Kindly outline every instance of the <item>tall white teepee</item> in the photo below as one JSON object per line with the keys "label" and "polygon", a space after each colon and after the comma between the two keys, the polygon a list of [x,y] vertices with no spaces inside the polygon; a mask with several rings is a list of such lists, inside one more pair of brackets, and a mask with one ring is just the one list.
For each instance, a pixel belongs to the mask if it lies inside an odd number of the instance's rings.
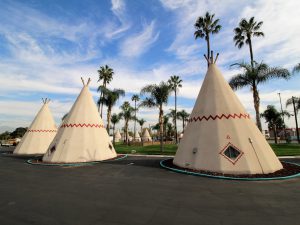
{"label": "tall white teepee", "polygon": [[117,130],[114,135],[115,142],[119,142],[121,139],[122,138],[120,133],[119,130]]}
{"label": "tall white teepee", "polygon": [[50,100],[46,98],[47,99],[43,99],[43,105],[20,142],[17,146],[13,153],[17,155],[32,155],[45,154],[49,145],[53,139],[57,131],[57,129],[52,115],[49,109],[48,104]]}
{"label": "tall white teepee", "polygon": [[283,168],[280,162],[267,142],[262,134],[254,123],[229,85],[225,80],[216,65],[212,61],[209,66],[207,73],[198,96],[183,137],[180,143],[173,162],[175,165],[186,168],[200,170],[205,170],[224,173],[237,174],[265,174],[274,172]]}
{"label": "tall white teepee", "polygon": [[144,130],[144,132],[142,138],[143,142],[152,141],[152,139],[147,128]]}
{"label": "tall white teepee", "polygon": [[91,79],[89,79],[86,85],[82,79],[82,81],[84,86],[67,116],[60,127],[53,141],[50,145],[47,152],[43,158],[43,162],[60,163],[74,163],[79,162],[100,161],[116,157],[116,153],[105,128],[102,120],[99,114],[95,103],[89,90],[88,85]]}

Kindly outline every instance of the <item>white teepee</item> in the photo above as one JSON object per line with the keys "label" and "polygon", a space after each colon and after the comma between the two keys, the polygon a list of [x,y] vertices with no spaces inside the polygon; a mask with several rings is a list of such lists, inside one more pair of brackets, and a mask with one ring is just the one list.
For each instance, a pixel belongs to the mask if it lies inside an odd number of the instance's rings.
{"label": "white teepee", "polygon": [[117,130],[114,135],[114,138],[115,142],[119,142],[121,139],[122,138],[120,133],[119,130]]}
{"label": "white teepee", "polygon": [[141,140],[141,138],[137,130],[134,135],[134,139],[132,139],[136,142],[140,142]]}
{"label": "white teepee", "polygon": [[45,154],[49,145],[53,139],[57,131],[57,129],[52,115],[49,109],[48,104],[50,100],[46,98],[47,99],[43,99],[43,105],[20,142],[17,146],[13,153],[17,155],[32,155]]}
{"label": "white teepee", "polygon": [[152,140],[152,139],[147,128],[144,130],[144,132],[142,138],[143,142],[153,141]]}
{"label": "white teepee", "polygon": [[100,161],[116,157],[116,152],[111,142],[102,120],[98,113],[96,105],[89,90],[88,86],[90,78],[86,85],[83,80],[83,87],[80,93],[70,111],[60,127],[53,141],[50,145],[47,152],[43,158],[43,162],[60,163],[74,163],[79,162]]}
{"label": "white teepee", "polygon": [[214,63],[210,63],[207,73],[198,96],[183,137],[180,143],[173,162],[175,165],[186,168],[200,170],[205,170],[224,173],[237,174],[265,174],[274,172],[283,168],[280,162],[267,142],[262,134],[254,123],[229,85],[223,77],[220,71]]}

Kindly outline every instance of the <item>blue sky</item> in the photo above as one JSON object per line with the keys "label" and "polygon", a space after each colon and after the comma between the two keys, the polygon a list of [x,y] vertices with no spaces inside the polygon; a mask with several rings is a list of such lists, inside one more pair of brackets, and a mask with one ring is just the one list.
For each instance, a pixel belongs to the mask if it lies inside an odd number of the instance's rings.
{"label": "blue sky", "polygon": [[[300,47],[300,18],[299,14],[300,2],[296,0],[218,1],[171,0],[131,1],[127,0],[97,1],[45,1],[0,1],[0,126],[28,126],[41,105],[41,97],[48,97],[52,99],[50,107],[58,125],[61,117],[70,109],[82,86],[80,77],[93,79],[90,86],[96,101],[97,95],[96,90],[98,77],[97,70],[100,66],[107,64],[115,70],[114,79],[109,87],[114,88],[124,88],[127,94],[114,108],[114,112],[118,112],[123,101],[128,100],[145,85],[165,81],[172,75],[179,75],[184,82],[179,94],[179,109],[191,111],[206,71],[206,64],[202,55],[206,52],[205,40],[195,40],[193,36],[195,20],[207,11],[215,13],[223,27],[220,33],[212,37],[212,48],[220,54],[218,64],[227,80],[239,71],[229,67],[232,63],[249,60],[249,51],[247,46],[240,50],[235,47],[232,40],[234,28],[242,18],[254,17],[264,22],[261,30],[266,33],[264,38],[253,39],[254,56],[257,61],[263,61],[272,66],[282,66],[289,69],[299,63]],[[278,92],[282,93],[283,102],[292,96],[300,96],[300,77],[297,73],[290,81],[275,80],[260,86],[261,110],[265,109],[267,104],[275,104],[279,110]],[[236,92],[246,108],[254,119],[254,114],[251,91],[245,88]],[[152,125],[156,123],[158,114],[155,110],[141,109],[138,115]],[[175,98],[171,97],[165,111],[173,107]],[[289,120],[288,125],[293,127],[293,120]]]}

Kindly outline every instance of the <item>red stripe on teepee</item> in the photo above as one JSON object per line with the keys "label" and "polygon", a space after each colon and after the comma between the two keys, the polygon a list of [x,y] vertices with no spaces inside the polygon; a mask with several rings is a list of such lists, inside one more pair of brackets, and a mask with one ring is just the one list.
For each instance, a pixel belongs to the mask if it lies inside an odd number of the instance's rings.
{"label": "red stripe on teepee", "polygon": [[238,114],[234,113],[235,114],[224,114],[212,116],[213,115],[205,116],[199,117],[201,116],[193,117],[189,118],[188,122],[197,122],[197,121],[201,122],[202,120],[206,120],[206,121],[210,120],[225,119],[242,119],[242,118],[246,119],[250,119],[250,115],[248,114],[241,114],[243,113]]}
{"label": "red stripe on teepee", "polygon": [[77,127],[75,128],[89,127],[94,128],[92,127],[99,128],[105,128],[105,126],[100,124],[93,124],[79,123],[77,124],[65,124],[61,125],[61,128],[67,128],[72,127],[70,128]]}
{"label": "red stripe on teepee", "polygon": [[27,130],[27,132],[57,132],[57,130],[41,130],[37,129],[39,130]]}

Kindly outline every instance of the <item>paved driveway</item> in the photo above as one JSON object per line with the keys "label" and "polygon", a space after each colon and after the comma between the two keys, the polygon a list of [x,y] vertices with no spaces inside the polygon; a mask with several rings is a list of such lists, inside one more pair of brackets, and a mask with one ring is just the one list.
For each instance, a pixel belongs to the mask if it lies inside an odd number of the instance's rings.
{"label": "paved driveway", "polygon": [[93,225],[97,224],[106,225],[165,225],[169,224],[190,225],[211,224],[215,225],[228,224],[233,225],[252,224],[293,225],[300,224],[300,178],[286,181],[248,182],[221,180],[198,177],[180,174],[168,171],[159,167],[159,161],[163,158],[145,157],[129,157],[119,162],[102,163],[91,166],[75,167],[58,167],[34,166],[26,164],[24,159],[0,155],[0,225],[22,224],[53,225],[59,224],[82,225]]}

